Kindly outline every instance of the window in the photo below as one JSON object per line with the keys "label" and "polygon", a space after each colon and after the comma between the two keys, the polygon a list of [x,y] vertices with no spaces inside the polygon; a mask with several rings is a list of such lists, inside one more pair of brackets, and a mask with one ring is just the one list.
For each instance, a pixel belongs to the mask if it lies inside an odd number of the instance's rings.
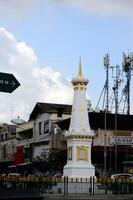
{"label": "window", "polygon": [[13,135],[16,135],[16,129],[17,128],[13,127],[10,129],[11,135],[15,136]]}
{"label": "window", "polygon": [[5,160],[6,156],[6,145],[4,145],[3,148],[3,157]]}
{"label": "window", "polygon": [[49,139],[48,141],[44,141],[44,145],[49,145],[50,143]]}
{"label": "window", "polygon": [[47,122],[44,122],[44,134],[49,133],[49,121],[45,121]]}
{"label": "window", "polygon": [[63,110],[63,108],[59,108],[57,111],[57,116],[58,118],[62,118]]}
{"label": "window", "polygon": [[5,140],[9,139],[8,138],[7,133],[5,133]]}
{"label": "window", "polygon": [[1,139],[3,142],[4,138],[3,133],[1,136]]}
{"label": "window", "polygon": [[50,144],[50,140],[48,140],[44,141],[38,142],[34,145],[36,146],[40,146],[49,145]]}
{"label": "window", "polygon": [[57,117],[62,118],[62,112],[58,112],[57,115]]}
{"label": "window", "polygon": [[42,133],[42,122],[39,122],[39,135],[43,134]]}

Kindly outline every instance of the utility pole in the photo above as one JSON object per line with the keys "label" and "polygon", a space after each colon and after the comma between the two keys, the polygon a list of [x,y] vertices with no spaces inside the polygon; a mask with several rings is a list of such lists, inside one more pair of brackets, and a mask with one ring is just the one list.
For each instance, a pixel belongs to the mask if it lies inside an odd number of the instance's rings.
{"label": "utility pole", "polygon": [[109,56],[110,55],[106,54],[103,61],[104,61],[104,65],[106,70],[106,78],[105,87],[106,101],[105,112],[105,116],[104,120],[105,119],[104,123],[105,125],[104,140],[104,176],[107,177],[107,140],[106,142],[107,138],[107,132],[106,134],[107,128],[107,114],[109,111]]}
{"label": "utility pole", "polygon": [[131,74],[132,76],[131,72],[133,69],[133,55],[131,52],[127,57],[125,53],[123,53],[123,60],[122,67],[123,65],[123,70],[125,73],[126,78],[127,80],[125,88],[125,93],[126,99],[125,97],[127,105],[126,114],[129,115],[130,113],[130,90],[131,78]]}
{"label": "utility pole", "polygon": [[106,100],[106,109],[108,113],[109,110],[109,69],[110,65],[109,60],[109,54],[106,54],[104,58],[104,64],[106,72],[106,81],[105,86]]}
{"label": "utility pole", "polygon": [[[117,121],[118,107],[118,94],[119,80],[120,72],[119,65],[115,65],[117,66],[114,68],[116,68],[115,77],[114,76],[115,80],[115,84],[113,88],[115,100],[115,137],[117,137]],[[117,144],[115,143],[114,149],[115,163],[115,172],[116,174],[118,169],[117,168],[118,159],[117,150]]]}
{"label": "utility pole", "polygon": [[107,136],[106,132],[107,128],[107,117],[106,113],[107,115],[106,111],[107,112],[105,108],[105,126],[104,139],[104,175],[106,178],[107,174],[107,145],[106,147],[107,143],[106,145],[107,141],[105,140],[107,140]]}

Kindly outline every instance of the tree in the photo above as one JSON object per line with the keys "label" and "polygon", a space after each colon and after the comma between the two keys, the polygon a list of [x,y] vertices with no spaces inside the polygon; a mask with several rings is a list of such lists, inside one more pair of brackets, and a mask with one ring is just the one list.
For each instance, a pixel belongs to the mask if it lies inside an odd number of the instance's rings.
{"label": "tree", "polygon": [[66,150],[51,149],[49,152],[48,157],[48,165],[50,170],[55,173],[55,172],[60,171],[60,172],[62,171],[65,164],[67,160],[67,154]]}
{"label": "tree", "polygon": [[44,173],[47,172],[51,175],[53,175],[57,172],[62,172],[63,170],[63,168],[67,160],[67,154],[66,149],[64,150],[53,149],[55,148],[51,149],[48,153],[44,152],[41,153],[40,156],[37,157],[34,163],[34,166],[38,167],[39,170]]}

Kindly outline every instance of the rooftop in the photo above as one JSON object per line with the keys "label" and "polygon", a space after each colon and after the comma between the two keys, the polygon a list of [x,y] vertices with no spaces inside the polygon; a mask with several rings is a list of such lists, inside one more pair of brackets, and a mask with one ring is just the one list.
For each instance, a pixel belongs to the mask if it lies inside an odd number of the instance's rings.
{"label": "rooftop", "polygon": [[[90,112],[89,114],[90,128],[94,130],[99,128],[104,129],[105,129],[105,112]],[[120,130],[133,130],[133,115],[129,115],[117,114],[117,129]],[[106,128],[110,130],[115,130],[115,114],[109,113],[107,113],[106,116]],[[63,120],[57,123],[59,127],[63,130],[68,130],[69,128],[70,122],[70,118]]]}
{"label": "rooftop", "polygon": [[71,110],[72,106],[71,105],[61,104],[51,103],[47,103],[37,102],[33,110],[30,115],[29,120],[36,119],[34,118],[38,115],[36,114],[49,113],[56,113],[67,114],[71,114]]}

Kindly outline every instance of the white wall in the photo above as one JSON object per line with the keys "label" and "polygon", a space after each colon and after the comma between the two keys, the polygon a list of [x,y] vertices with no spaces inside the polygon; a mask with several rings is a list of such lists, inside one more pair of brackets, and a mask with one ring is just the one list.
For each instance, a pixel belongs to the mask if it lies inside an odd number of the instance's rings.
{"label": "white wall", "polygon": [[[44,126],[43,125],[45,121],[50,119],[50,114],[48,113],[42,113],[44,114],[39,114],[35,120],[35,122],[34,127],[35,125],[34,129],[35,127],[34,131],[35,135],[34,136],[34,142],[41,141],[39,140],[45,139],[48,134],[44,134],[44,129],[43,131]],[[39,133],[39,123],[42,122],[42,126],[41,135]]]}
{"label": "white wall", "polygon": [[[0,142],[0,161],[7,161],[12,160],[15,158],[13,156],[15,152],[16,144],[16,139],[15,138],[13,139],[7,140]],[[4,159],[4,154],[2,153],[4,153],[3,149],[5,145],[5,157]]]}
{"label": "white wall", "polygon": [[[105,130],[101,129],[99,129],[95,131],[95,136],[93,140],[93,145],[96,146],[104,146],[105,138]],[[110,146],[110,137],[114,135],[115,131],[113,130],[106,130],[106,145],[109,146]],[[126,133],[131,133],[131,137],[133,134],[133,132],[129,131],[119,131],[118,129],[118,134],[122,136],[126,136]]]}
{"label": "white wall", "polygon": [[[52,120],[53,121],[59,120],[59,117],[58,119],[57,114],[51,113],[52,114],[48,113],[42,113],[44,114],[40,114],[36,117],[34,127],[34,131],[35,129],[34,134],[35,132],[34,139],[35,144],[34,146],[33,157],[39,156],[44,149],[50,149],[52,146],[52,138],[53,138],[51,134],[52,133],[44,133],[44,122],[48,120],[50,124]],[[37,145],[37,142],[45,141],[46,140],[50,140],[49,145],[41,145],[43,144]],[[65,119],[70,117],[70,115],[62,114],[62,117],[60,119]],[[39,133],[39,123],[42,122],[41,136]]]}

